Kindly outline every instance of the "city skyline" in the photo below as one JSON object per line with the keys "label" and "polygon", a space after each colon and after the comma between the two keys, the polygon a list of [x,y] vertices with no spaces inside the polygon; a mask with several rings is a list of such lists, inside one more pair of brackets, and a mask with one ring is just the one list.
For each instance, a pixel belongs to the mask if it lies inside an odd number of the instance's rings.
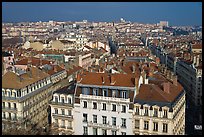
{"label": "city skyline", "polygon": [[170,26],[193,26],[202,25],[202,2],[133,2],[73,2],[65,2],[67,3],[62,2],[58,3],[49,2],[2,2],[2,22],[26,22],[47,21],[51,20],[62,21],[80,21],[85,20],[98,22],[103,21],[111,22],[114,21],[118,21],[122,18],[128,21],[134,22],[145,23],[157,23],[160,21],[168,21]]}

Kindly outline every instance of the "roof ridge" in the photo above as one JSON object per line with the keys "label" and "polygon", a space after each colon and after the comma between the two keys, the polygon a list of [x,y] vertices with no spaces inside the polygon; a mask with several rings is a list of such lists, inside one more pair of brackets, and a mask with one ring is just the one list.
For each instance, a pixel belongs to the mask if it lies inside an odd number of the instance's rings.
{"label": "roof ridge", "polygon": [[[152,87],[162,96],[165,100],[169,101],[170,100],[166,98],[162,93],[161,91],[160,93],[161,90],[158,85],[153,84]],[[158,89],[158,90],[157,91],[157,89]]]}

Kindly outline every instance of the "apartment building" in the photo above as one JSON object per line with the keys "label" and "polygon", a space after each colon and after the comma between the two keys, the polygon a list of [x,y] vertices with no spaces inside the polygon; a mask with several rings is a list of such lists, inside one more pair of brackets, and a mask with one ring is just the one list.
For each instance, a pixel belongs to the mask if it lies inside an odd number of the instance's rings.
{"label": "apartment building", "polygon": [[152,76],[149,79],[149,83],[145,85],[141,85],[134,101],[134,109],[133,116],[134,122],[133,131],[135,135],[184,135],[185,133],[185,92],[183,88],[177,81],[177,77],[171,73],[169,70],[168,72],[164,70],[162,71],[163,75],[156,73]]}
{"label": "apartment building", "polygon": [[73,124],[74,126],[73,119],[73,113],[74,93],[76,84],[75,83],[71,83],[71,84],[60,89],[59,89],[53,93],[53,98],[51,102],[50,101],[51,113],[51,125],[52,127],[51,132],[52,134],[63,135],[71,135],[74,133]]}
{"label": "apartment building", "polygon": [[48,113],[47,113],[49,97],[51,96],[52,90],[52,85],[49,74],[46,73],[35,67],[28,67],[25,73],[16,73],[9,71],[2,77],[2,129],[3,131],[9,128],[14,128],[29,129],[33,127],[41,127],[41,128],[46,126],[48,122]]}
{"label": "apartment building", "polygon": [[91,52],[83,52],[85,53],[80,53],[82,54],[78,55],[77,59],[79,64],[78,65],[83,68],[85,69],[89,69],[87,68],[90,67],[93,61],[93,59],[91,57]]}
{"label": "apartment building", "polygon": [[202,59],[200,54],[195,54],[188,58],[192,58],[188,60],[182,58],[178,60],[176,65],[177,67],[176,74],[178,75],[178,79],[181,84],[182,84],[185,89],[187,93],[187,97],[188,101],[195,105],[196,106],[202,106]]}
{"label": "apartment building", "polygon": [[74,111],[74,125],[75,135],[133,135],[132,119],[133,99],[136,92],[135,84],[134,75],[130,74],[115,74],[99,73],[85,72],[82,74],[78,74],[75,94]]}

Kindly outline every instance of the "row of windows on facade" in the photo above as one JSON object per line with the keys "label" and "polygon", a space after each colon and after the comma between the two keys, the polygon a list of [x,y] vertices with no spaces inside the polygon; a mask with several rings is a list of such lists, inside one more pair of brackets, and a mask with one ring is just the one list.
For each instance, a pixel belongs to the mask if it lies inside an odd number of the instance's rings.
{"label": "row of windows on facade", "polygon": [[[158,117],[158,111],[160,111],[156,108],[154,108],[153,111],[153,117]],[[144,116],[149,116],[149,109],[150,108],[146,107],[144,109]],[[163,110],[163,118],[168,118],[168,110]],[[141,107],[137,106],[135,108],[135,114],[137,115],[141,114],[138,112],[140,112],[140,108]]]}
{"label": "row of windows on facade", "polygon": [[[105,110],[107,109],[107,107],[106,103],[102,103],[102,110],[106,111]],[[87,101],[83,101],[83,108],[88,108],[88,105]],[[126,113],[126,105],[122,105],[122,112],[121,110],[122,113]],[[116,110],[116,104],[112,104],[112,111],[116,112],[117,108]],[[93,103],[92,107],[93,105],[93,109],[97,109],[97,102],[93,102]]]}
{"label": "row of windows on facade", "polygon": [[65,103],[72,104],[72,100],[71,97],[68,97],[68,98],[67,101],[65,97],[61,97],[59,101],[58,96],[54,96],[54,101],[57,102]]}
{"label": "row of windows on facade", "polygon": [[[163,123],[163,127],[162,125],[163,129],[162,131],[165,133],[169,132],[168,131],[168,124],[167,123]],[[149,130],[149,121],[144,121],[144,125],[143,129],[145,130]],[[158,122],[153,122],[153,131],[158,131],[158,124],[159,126]],[[135,120],[135,127],[136,129],[140,129],[140,121],[139,120]]]}
{"label": "row of windows on facade", "polygon": [[[83,135],[88,135],[89,133],[88,132],[88,128],[89,127],[85,126],[83,128]],[[93,127],[92,130],[93,131],[92,135],[99,135],[98,130],[98,128]],[[108,135],[107,132],[109,130],[105,129],[101,129],[101,133],[103,133],[100,135]],[[117,131],[115,130],[111,130],[111,135],[117,135]],[[126,132],[121,132],[121,135],[126,135]]]}
{"label": "row of windows on facade", "polygon": [[[118,97],[119,96],[119,97],[127,99],[128,97],[128,93],[129,92],[125,91],[120,92],[120,96],[119,94],[118,96],[118,91],[116,90],[112,90],[112,97]],[[82,88],[82,94],[86,95],[90,95],[90,88]],[[99,88],[93,88],[93,95],[95,96],[99,96]],[[102,96],[107,97],[108,97],[108,89],[102,89]]]}
{"label": "row of windows on facade", "polygon": [[[13,103],[7,102],[7,107],[6,106],[6,102],[2,102],[2,108],[6,108],[12,109],[10,108],[17,109],[16,103]],[[11,104],[13,104],[12,106],[11,108]]]}
{"label": "row of windows on facade", "polygon": [[[102,116],[102,124],[109,124],[111,123],[107,122],[107,116]],[[88,122],[88,114],[84,113],[83,114],[83,122]],[[125,118],[121,118],[122,123],[121,127],[126,128],[126,119]],[[98,119],[97,115],[93,115],[93,123],[97,123],[98,122],[97,119]],[[116,117],[112,117],[112,125],[115,126],[116,126]]]}
{"label": "row of windows on facade", "polygon": [[29,86],[26,86],[26,88],[22,90],[18,90],[17,92],[6,91],[2,91],[2,96],[13,97],[17,98],[15,97],[21,97],[24,93],[24,95],[29,93],[30,92],[35,91],[35,90],[40,88],[45,85],[49,83],[48,82],[47,80],[43,80],[42,82],[36,83]]}
{"label": "row of windows on facade", "polygon": [[[65,115],[65,109],[61,109],[61,115]],[[55,110],[55,114],[59,114],[58,109],[58,108],[53,109]],[[68,116],[71,116],[72,114],[71,110],[68,110]]]}
{"label": "row of windows on facade", "polygon": [[[59,127],[64,128],[65,128],[65,122],[67,121],[68,123],[67,128],[72,128],[72,122],[71,121],[64,120],[62,118],[60,124],[62,125]],[[58,127],[59,123],[59,119],[55,119],[55,123]]]}
{"label": "row of windows on facade", "polygon": [[[17,114],[15,113],[3,112],[2,113],[2,117],[3,119],[16,120],[17,118]],[[6,113],[8,114],[6,117]]]}

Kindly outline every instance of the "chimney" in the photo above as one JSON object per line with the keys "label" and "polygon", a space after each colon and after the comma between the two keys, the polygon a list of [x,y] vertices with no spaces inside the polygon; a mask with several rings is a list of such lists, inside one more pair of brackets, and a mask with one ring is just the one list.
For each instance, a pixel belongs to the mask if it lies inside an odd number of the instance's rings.
{"label": "chimney", "polygon": [[157,56],[156,58],[156,63],[157,65],[160,64],[160,60]]}
{"label": "chimney", "polygon": [[163,91],[167,93],[170,93],[170,83],[168,82],[164,82],[163,85]]}
{"label": "chimney", "polygon": [[17,75],[19,81],[22,82],[23,78],[22,79],[21,75]]}
{"label": "chimney", "polygon": [[140,80],[135,77],[134,79],[135,79],[134,83],[135,81],[136,94],[137,96],[139,93],[139,82],[138,84],[139,81],[137,80]]}
{"label": "chimney", "polygon": [[196,56],[194,56],[193,59],[193,63],[195,66],[196,62]]}
{"label": "chimney", "polygon": [[136,64],[133,64],[132,67],[132,73],[135,73],[135,68],[136,70],[135,65]]}
{"label": "chimney", "polygon": [[57,72],[57,65],[55,65],[53,66],[54,72]]}
{"label": "chimney", "polygon": [[176,87],[177,85],[177,76],[175,75],[173,75],[173,83]]}
{"label": "chimney", "polygon": [[110,81],[111,85],[115,83],[115,76],[114,75],[110,75]]}
{"label": "chimney", "polygon": [[77,82],[80,82],[81,78],[81,76],[79,72],[77,75]]}
{"label": "chimney", "polygon": [[29,66],[27,69],[27,74],[28,74],[30,78],[32,78],[32,74],[31,69]]}
{"label": "chimney", "polygon": [[196,67],[200,66],[199,65],[199,56],[197,56],[196,59]]}
{"label": "chimney", "polygon": [[106,83],[105,82],[105,78],[106,77],[102,76],[102,84]]}
{"label": "chimney", "polygon": [[143,84],[145,84],[146,76],[146,72],[143,70],[142,72]]}
{"label": "chimney", "polygon": [[150,68],[149,73],[149,77],[152,77],[153,75],[153,70],[154,69]]}

